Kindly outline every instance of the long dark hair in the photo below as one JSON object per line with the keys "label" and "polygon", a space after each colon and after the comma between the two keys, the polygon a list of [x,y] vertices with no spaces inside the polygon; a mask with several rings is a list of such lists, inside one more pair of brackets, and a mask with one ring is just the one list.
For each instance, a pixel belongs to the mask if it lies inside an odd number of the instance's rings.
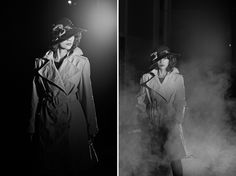
{"label": "long dark hair", "polygon": [[169,63],[166,69],[168,73],[169,72],[172,72],[174,67],[176,66],[177,62],[176,56],[172,55],[168,56],[167,57],[169,61]]}

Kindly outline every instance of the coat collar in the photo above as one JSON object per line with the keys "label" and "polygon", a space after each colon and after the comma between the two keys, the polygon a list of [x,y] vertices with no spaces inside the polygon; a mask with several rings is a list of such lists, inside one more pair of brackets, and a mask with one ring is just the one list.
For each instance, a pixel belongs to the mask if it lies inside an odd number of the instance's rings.
{"label": "coat collar", "polygon": [[146,82],[146,86],[153,90],[163,97],[167,102],[169,102],[172,94],[173,92],[173,81],[177,72],[178,74],[179,72],[177,68],[174,68],[173,71],[168,73],[162,83],[160,82],[158,77],[157,74],[157,70],[152,70],[151,72],[153,76]]}
{"label": "coat collar", "polygon": [[38,71],[39,74],[46,79],[51,82],[58,87],[68,95],[73,88],[75,86],[73,82],[71,82],[69,78],[70,78],[74,75],[79,71],[79,68],[75,65],[73,63],[73,57],[77,55],[81,56],[83,54],[81,50],[82,49],[76,48],[73,53],[64,60],[61,66],[58,71],[54,63],[53,51],[49,51],[45,54],[44,58],[48,60],[47,61]]}

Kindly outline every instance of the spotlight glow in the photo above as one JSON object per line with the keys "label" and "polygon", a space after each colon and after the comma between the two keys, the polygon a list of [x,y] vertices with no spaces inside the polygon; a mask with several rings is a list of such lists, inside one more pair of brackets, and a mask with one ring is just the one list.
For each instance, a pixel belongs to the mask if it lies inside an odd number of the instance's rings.
{"label": "spotlight glow", "polygon": [[116,15],[116,8],[107,2],[105,3],[100,3],[95,6],[93,6],[89,11],[88,18],[88,26],[92,34],[93,34],[94,40],[95,42],[96,40],[99,45],[99,47],[104,47],[104,48],[108,47],[109,48],[117,42],[113,42],[116,40],[116,28],[117,24]]}
{"label": "spotlight glow", "polygon": [[72,3],[72,2],[73,1],[69,0],[67,1],[70,6]]}
{"label": "spotlight glow", "polygon": [[107,73],[112,71],[112,70],[116,69],[117,49],[117,9],[116,0],[87,0],[85,1],[81,1],[80,5],[73,9],[74,19],[78,20],[77,22],[78,26],[84,28],[88,30],[84,35],[81,43],[81,47],[83,44],[83,48],[86,48],[86,52],[90,54],[88,56],[91,60],[95,59],[95,64],[97,68],[101,69],[100,71],[104,73],[103,77],[107,77]]}

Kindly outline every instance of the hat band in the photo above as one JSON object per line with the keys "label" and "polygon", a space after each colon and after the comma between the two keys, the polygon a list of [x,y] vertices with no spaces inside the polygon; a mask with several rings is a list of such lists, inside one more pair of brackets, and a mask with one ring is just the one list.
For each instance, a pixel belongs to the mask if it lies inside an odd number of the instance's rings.
{"label": "hat band", "polygon": [[167,50],[164,50],[162,51],[157,55],[161,55],[171,53]]}
{"label": "hat band", "polygon": [[53,28],[53,32],[58,32],[58,37],[56,37],[55,41],[60,40],[58,39],[66,33],[66,31],[73,29],[71,28],[73,27],[71,27],[67,25],[68,26],[63,26],[63,24],[58,24]]}

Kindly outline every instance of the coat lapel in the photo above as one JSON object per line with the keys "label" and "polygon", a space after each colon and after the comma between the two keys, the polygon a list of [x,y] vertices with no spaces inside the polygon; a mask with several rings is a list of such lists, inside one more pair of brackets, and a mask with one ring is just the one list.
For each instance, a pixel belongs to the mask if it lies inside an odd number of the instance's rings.
{"label": "coat lapel", "polygon": [[[62,81],[64,84],[65,90],[68,95],[73,88],[74,88],[75,84],[76,83],[72,81],[71,78],[77,74],[80,70],[72,61],[73,61],[73,56],[72,56],[68,58],[64,61],[64,62],[59,70],[61,77]],[[78,77],[77,79],[79,79]]]}
{"label": "coat lapel", "polygon": [[163,82],[161,84],[158,77],[157,75],[156,75],[145,84],[149,87],[149,88],[153,90],[160,95],[168,102],[170,101],[171,96],[173,92],[172,86],[172,82],[171,79],[172,75],[170,72],[165,78]]}
{"label": "coat lapel", "polygon": [[48,58],[46,59],[49,59],[47,63],[42,67],[39,69],[38,73],[43,77],[57,86],[66,93],[64,85],[59,73],[54,64],[52,59]]}
{"label": "coat lapel", "polygon": [[48,52],[45,56],[46,59],[48,59],[48,61],[44,66],[39,69],[38,73],[43,77],[54,84],[58,87],[68,95],[74,87],[76,83],[76,80],[79,80],[79,76],[78,78],[77,76],[75,80],[74,78],[74,82],[71,78],[75,77],[82,69],[82,64],[79,64],[81,59],[77,59],[81,57],[82,53],[82,51],[80,49],[76,48],[74,53],[72,54],[64,60],[59,70],[56,67],[54,63],[53,54],[52,52]]}

